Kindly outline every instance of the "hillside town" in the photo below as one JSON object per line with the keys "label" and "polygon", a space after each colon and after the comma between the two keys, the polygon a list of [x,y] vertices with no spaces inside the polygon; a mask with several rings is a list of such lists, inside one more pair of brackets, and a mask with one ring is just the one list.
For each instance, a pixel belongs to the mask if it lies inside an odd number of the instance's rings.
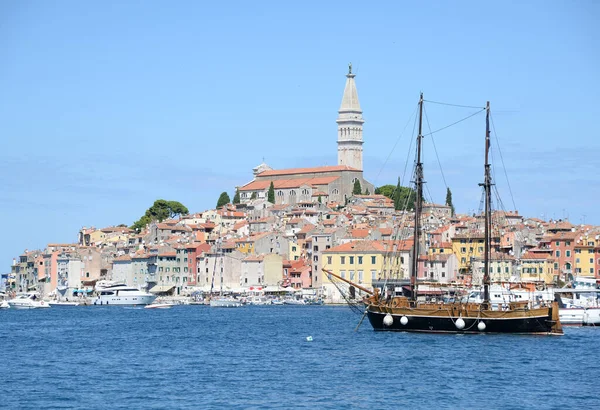
{"label": "hillside town", "polygon": [[[395,211],[391,198],[374,194],[352,196],[346,207],[334,202],[323,204],[316,200],[289,204],[273,204],[264,198],[153,223],[139,233],[123,226],[102,228],[84,227],[79,232],[77,244],[49,243],[45,249],[25,251],[13,261],[10,272],[2,275],[2,287],[16,292],[35,291],[47,295],[58,287],[90,291],[100,279],[120,282],[161,295],[188,295],[195,291],[209,292],[222,291],[241,294],[257,288],[272,289],[285,288],[317,294],[329,303],[341,302],[339,293],[322,269],[326,269],[370,289],[382,281],[408,284],[412,253],[411,212]],[[500,222],[493,234],[491,276],[492,281],[523,281],[552,284],[578,277],[597,278],[600,267],[600,226],[574,225],[565,220],[551,221],[523,217],[516,212],[495,212],[494,220]],[[478,285],[482,279],[483,234],[481,216],[453,215],[447,205],[426,204],[423,216],[423,254],[419,256],[418,280],[427,283]]]}
{"label": "hillside town", "polygon": [[[82,227],[76,243],[49,243],[44,249],[26,250],[14,259],[9,272],[1,275],[0,288],[13,293],[32,291],[47,295],[58,289],[70,289],[76,294],[87,294],[100,281],[113,281],[163,296],[185,296],[197,292],[242,294],[254,289],[269,290],[289,289],[314,296],[330,303],[342,302],[342,295],[323,268],[368,289],[391,283],[400,288],[408,282],[413,258],[418,258],[418,281],[431,284],[480,285],[483,277],[484,222],[481,214],[455,214],[452,204],[425,203],[422,211],[420,255],[413,255],[414,214],[398,204],[394,195],[384,195],[363,177],[363,119],[354,75],[350,64],[337,120],[337,165],[276,170],[263,162],[253,169],[253,180],[237,187],[235,200],[201,213],[176,212],[168,218],[148,218],[133,226]],[[574,225],[567,220],[544,220],[522,216],[516,211],[494,211],[490,271],[492,281],[531,282],[544,285],[565,283],[577,277],[597,278],[600,267],[600,226]]]}

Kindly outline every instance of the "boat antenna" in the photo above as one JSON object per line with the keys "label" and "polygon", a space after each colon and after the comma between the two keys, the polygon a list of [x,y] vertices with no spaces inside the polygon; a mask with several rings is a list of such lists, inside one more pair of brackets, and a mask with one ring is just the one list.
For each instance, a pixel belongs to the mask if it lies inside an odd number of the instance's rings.
{"label": "boat antenna", "polygon": [[415,189],[416,193],[414,219],[414,233],[413,254],[410,284],[410,293],[411,303],[414,307],[417,299],[416,290],[416,282],[418,270],[420,239],[420,221],[422,204],[423,180],[423,165],[421,161],[422,129],[423,105],[423,93],[421,93],[419,103],[419,120],[417,142],[417,157],[415,171]]}
{"label": "boat antenna", "polygon": [[484,221],[485,225],[484,232],[484,272],[483,276],[484,294],[482,307],[485,309],[489,309],[489,290],[490,282],[489,263],[491,255],[491,248],[490,244],[491,234],[491,193],[492,181],[489,160],[490,138],[490,128],[489,124],[490,110],[489,100],[486,105],[486,125],[485,148],[484,182],[483,185],[485,193],[485,206]]}

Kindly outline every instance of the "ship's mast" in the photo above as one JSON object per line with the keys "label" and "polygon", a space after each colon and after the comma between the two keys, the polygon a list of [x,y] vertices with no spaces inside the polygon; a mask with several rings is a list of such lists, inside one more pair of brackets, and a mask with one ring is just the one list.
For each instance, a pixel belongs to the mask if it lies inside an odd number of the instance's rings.
{"label": "ship's mast", "polygon": [[490,275],[489,268],[491,253],[491,189],[492,183],[490,169],[489,158],[488,160],[490,145],[490,129],[489,125],[490,105],[489,100],[486,105],[486,126],[485,149],[484,184],[483,182],[485,194],[485,221],[484,256],[484,271],[483,278],[484,292],[483,303],[485,308],[489,307],[489,297]]}
{"label": "ship's mast", "polygon": [[422,129],[423,95],[421,92],[419,103],[419,121],[417,143],[417,155],[415,171],[415,190],[416,192],[414,216],[414,236],[413,253],[410,285],[411,299],[412,303],[415,304],[417,299],[416,290],[416,282],[418,270],[420,239],[420,222],[422,203],[423,181],[423,165],[421,161]]}

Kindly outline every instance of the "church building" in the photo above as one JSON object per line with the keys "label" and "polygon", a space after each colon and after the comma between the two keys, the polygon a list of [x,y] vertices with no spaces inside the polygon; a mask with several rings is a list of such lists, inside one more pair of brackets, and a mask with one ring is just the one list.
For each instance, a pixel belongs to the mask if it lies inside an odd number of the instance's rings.
{"label": "church building", "polygon": [[337,120],[338,130],[338,165],[307,168],[300,168],[275,170],[263,163],[253,169],[254,180],[239,188],[241,203],[247,203],[253,196],[259,199],[266,199],[271,182],[275,185],[275,204],[294,204],[304,202],[315,202],[320,196],[323,203],[332,202],[345,203],[346,198],[351,198],[355,181],[359,180],[363,193],[367,190],[372,194],[374,190],[374,186],[363,178],[363,119],[354,77],[350,64],[343,96]]}

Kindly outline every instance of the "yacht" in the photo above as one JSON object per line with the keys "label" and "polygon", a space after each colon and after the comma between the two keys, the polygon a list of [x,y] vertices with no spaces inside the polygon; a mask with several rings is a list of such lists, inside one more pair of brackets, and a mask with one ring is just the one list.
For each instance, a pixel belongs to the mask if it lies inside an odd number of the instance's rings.
{"label": "yacht", "polygon": [[97,288],[96,291],[97,296],[93,303],[95,305],[117,305],[138,306],[149,305],[155,300],[157,296],[123,284],[115,284]]}
{"label": "yacht", "polygon": [[38,293],[34,292],[29,292],[27,293],[18,294],[15,298],[8,301],[8,305],[12,308],[17,309],[27,309],[44,308],[48,308],[51,306],[49,304],[41,299]]}

